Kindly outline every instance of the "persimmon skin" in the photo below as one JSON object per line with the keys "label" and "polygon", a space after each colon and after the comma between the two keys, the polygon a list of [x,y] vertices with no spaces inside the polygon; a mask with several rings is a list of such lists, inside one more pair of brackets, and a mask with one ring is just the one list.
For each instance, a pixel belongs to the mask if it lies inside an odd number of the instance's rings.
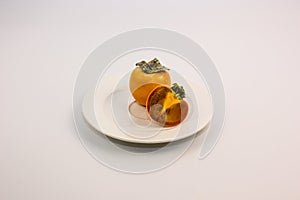
{"label": "persimmon skin", "polygon": [[133,96],[138,103],[144,106],[146,106],[146,102],[149,95],[154,88],[160,85],[162,85],[170,87],[171,83],[171,79],[169,74],[168,71],[164,71],[155,73],[148,74],[142,71],[141,67],[137,67],[132,71],[129,82],[130,90]]}
{"label": "persimmon skin", "polygon": [[169,87],[161,86],[157,86],[157,87],[153,89],[153,90],[147,99],[146,107],[147,113],[150,119],[159,125],[165,127],[170,127],[178,125],[185,119],[188,113],[188,103],[184,100],[180,100],[174,95]]}

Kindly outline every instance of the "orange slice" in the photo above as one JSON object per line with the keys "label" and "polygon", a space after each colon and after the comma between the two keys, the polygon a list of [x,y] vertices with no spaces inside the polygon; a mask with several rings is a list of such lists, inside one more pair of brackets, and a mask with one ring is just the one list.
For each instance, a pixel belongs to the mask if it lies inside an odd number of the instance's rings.
{"label": "orange slice", "polygon": [[150,118],[161,126],[166,127],[176,126],[177,125],[181,123],[186,117],[188,113],[188,105],[186,101],[178,99],[177,97],[172,91],[169,87],[164,86],[160,85],[153,89],[150,95],[148,96],[146,104],[146,109],[148,114]]}

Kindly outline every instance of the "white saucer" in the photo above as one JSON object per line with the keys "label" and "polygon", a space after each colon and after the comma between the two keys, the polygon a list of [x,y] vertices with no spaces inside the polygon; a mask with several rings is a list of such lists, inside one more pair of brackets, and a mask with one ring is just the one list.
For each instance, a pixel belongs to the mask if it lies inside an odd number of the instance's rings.
{"label": "white saucer", "polygon": [[[83,101],[82,107],[82,111],[86,121],[98,131],[110,137],[127,142],[138,143],[165,143],[180,140],[190,136],[202,130],[210,121],[213,113],[213,108],[210,94],[204,83],[199,81],[187,83],[179,74],[172,70],[170,72],[172,79],[184,86],[186,91],[187,96],[186,100],[189,105],[189,112],[185,120],[178,126],[170,128],[161,127],[153,123],[144,116],[146,116],[144,108],[134,103],[134,100],[131,95],[128,85],[130,71],[118,80],[108,79],[110,83],[106,82],[104,83],[100,81],[96,90],[95,91],[91,90],[87,93]],[[101,85],[115,85],[114,89],[110,90],[113,92],[106,92]],[[137,112],[133,115],[130,111],[130,105]]]}

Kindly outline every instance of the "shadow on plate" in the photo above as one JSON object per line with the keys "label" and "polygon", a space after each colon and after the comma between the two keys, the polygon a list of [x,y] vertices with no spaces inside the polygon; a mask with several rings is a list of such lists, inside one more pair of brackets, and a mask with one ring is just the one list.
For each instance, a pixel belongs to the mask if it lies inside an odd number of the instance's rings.
{"label": "shadow on plate", "polygon": [[84,119],[87,126],[91,129],[92,129],[95,134],[101,137],[105,137],[106,138],[114,145],[118,148],[124,151],[126,151],[132,153],[136,153],[140,154],[149,153],[159,150],[162,148],[166,147],[169,145],[175,146],[182,143],[187,142],[191,140],[194,140],[205,132],[209,127],[209,123],[201,130],[195,134],[183,139],[172,142],[160,143],[144,144],[146,143],[138,143],[128,142],[116,139],[108,136],[100,132],[93,127]]}

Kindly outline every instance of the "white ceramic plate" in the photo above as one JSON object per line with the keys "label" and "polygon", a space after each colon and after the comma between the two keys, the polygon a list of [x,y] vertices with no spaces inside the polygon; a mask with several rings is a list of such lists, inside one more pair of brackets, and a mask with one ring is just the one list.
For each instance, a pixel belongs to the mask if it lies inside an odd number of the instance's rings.
{"label": "white ceramic plate", "polygon": [[[213,111],[211,96],[200,74],[196,71],[192,65],[179,56],[167,51],[158,49],[142,49],[126,53],[115,60],[109,65],[99,78],[97,86],[95,91],[91,90],[85,97],[82,106],[83,115],[88,123],[101,133],[116,139],[128,142],[139,143],[162,143],[176,141],[190,136],[200,131],[208,124],[212,117]],[[189,112],[187,117],[180,125],[170,128],[164,128],[156,125],[146,118],[146,114],[144,108],[135,103],[131,95],[129,88],[129,78],[131,71],[135,68],[135,63],[144,60],[149,60],[156,57],[165,65],[171,69],[169,72],[173,83],[176,82],[185,87],[187,99],[189,106]]]}

